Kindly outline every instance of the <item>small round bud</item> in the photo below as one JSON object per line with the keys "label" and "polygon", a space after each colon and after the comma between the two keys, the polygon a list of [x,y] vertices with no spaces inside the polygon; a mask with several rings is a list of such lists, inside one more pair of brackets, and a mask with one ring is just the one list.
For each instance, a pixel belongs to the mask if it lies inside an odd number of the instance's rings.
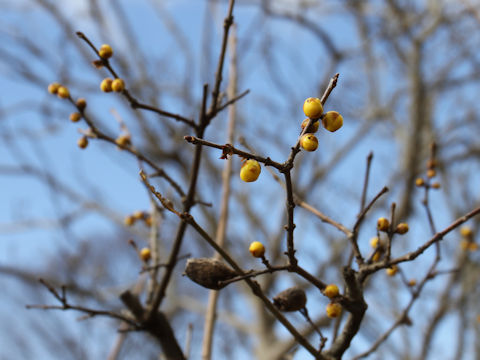
{"label": "small round bud", "polygon": [[437,166],[437,162],[434,158],[433,160],[428,160],[427,163],[427,168],[429,169],[433,169]]}
{"label": "small round bud", "polygon": [[99,56],[104,59],[109,59],[113,54],[113,50],[111,46],[107,44],[104,44],[100,47],[99,52]]}
{"label": "small round bud", "polygon": [[125,147],[130,145],[131,143],[131,138],[129,134],[123,134],[116,138],[115,143],[120,147]]}
{"label": "small round bud", "polygon": [[343,125],[343,119],[342,115],[335,111],[329,111],[323,116],[322,120],[322,124],[326,130],[331,131],[329,132],[334,132],[341,128]]}
{"label": "small round bud", "polygon": [[261,167],[257,160],[249,159],[244,162],[241,168],[240,173],[240,177],[243,181],[248,182],[253,182],[257,180],[259,176],[261,171]]}
{"label": "small round bud", "polygon": [[311,97],[306,99],[303,105],[303,110],[306,116],[313,119],[319,119],[321,116],[323,112],[323,106],[320,100],[320,99]]}
{"label": "small round bud", "polygon": [[401,235],[402,235],[408,232],[409,228],[408,224],[406,223],[402,223],[398,224],[395,230],[395,232]]}
{"label": "small round bud", "polygon": [[380,242],[378,237],[372,237],[370,240],[370,246],[375,249],[376,248],[378,247]]}
{"label": "small round bud", "polygon": [[441,184],[439,182],[436,182],[432,183],[431,187],[435,189],[439,189],[441,188]]}
{"label": "small round bud", "polygon": [[470,242],[468,248],[469,251],[472,252],[477,251],[479,246],[478,247],[478,243],[474,242]]}
{"label": "small round bud", "polygon": [[113,91],[116,92],[121,92],[125,89],[125,85],[123,80],[119,78],[113,80],[111,86]]}
{"label": "small round bud", "polygon": [[417,283],[416,279],[411,279],[409,280],[407,285],[410,287],[412,287],[416,285]]}
{"label": "small round bud", "polygon": [[76,104],[77,108],[81,111],[85,110],[85,109],[87,105],[86,99],[84,98],[79,98],[76,102]]}
{"label": "small round bud", "polygon": [[303,149],[310,152],[315,151],[318,147],[318,140],[315,135],[309,133],[303,135],[300,140],[300,144]]}
{"label": "small round bud", "polygon": [[130,226],[134,225],[136,219],[133,216],[129,215],[124,218],[124,223],[126,226]]}
{"label": "small round bud", "polygon": [[276,307],[281,311],[288,312],[297,311],[302,309],[305,307],[307,300],[306,295],[304,290],[298,287],[293,287],[279,293],[273,298],[273,302]]}
{"label": "small round bud", "polygon": [[48,92],[51,94],[57,94],[58,90],[59,89],[61,85],[59,83],[55,82],[50,84],[49,84],[48,88]]}
{"label": "small round bud", "polygon": [[339,295],[339,289],[337,285],[335,284],[330,284],[328,285],[327,285],[324,291],[324,295],[331,299]]}
{"label": "small round bud", "polygon": [[70,118],[69,116],[71,122],[76,122],[80,121],[81,118],[81,114],[77,112],[75,112],[70,114]]}
{"label": "small round bud", "polygon": [[382,217],[377,220],[377,229],[380,231],[384,231],[384,232],[388,231],[390,224],[387,218]]}
{"label": "small round bud", "polygon": [[112,90],[112,84],[113,80],[110,78],[107,78],[103,79],[100,85],[100,89],[104,92],[111,92]]}
{"label": "small round bud", "polygon": [[419,177],[419,179],[418,177],[415,181],[415,185],[418,187],[420,187],[424,185],[424,179]]}
{"label": "small round bud", "polygon": [[83,136],[77,141],[77,145],[82,149],[85,149],[88,145],[88,141],[87,137]]}
{"label": "small round bud", "polygon": [[467,226],[463,226],[460,230],[461,237],[462,236],[467,238],[471,238],[473,236],[473,232],[471,228],[472,227]]}
{"label": "small round bud", "polygon": [[340,315],[342,311],[342,307],[340,304],[336,303],[329,303],[326,308],[326,313],[329,318],[336,318]]}
{"label": "small round bud", "polygon": [[428,178],[432,178],[436,176],[436,171],[433,169],[428,169],[427,172],[427,176]]}
{"label": "small round bud", "polygon": [[259,258],[263,257],[265,253],[265,249],[264,245],[261,242],[255,241],[251,243],[249,249],[250,252],[253,257]]}
{"label": "small round bud", "polygon": [[142,261],[147,262],[151,259],[151,252],[149,248],[146,247],[141,249],[139,255]]}
{"label": "small round bud", "polygon": [[[306,133],[314,133],[318,131],[319,125],[320,123],[317,119],[316,121],[312,121],[312,123],[308,129],[307,129]],[[307,125],[310,120],[309,118],[306,119],[302,121],[301,127],[302,131]]]}
{"label": "small round bud", "polygon": [[392,265],[392,266],[386,269],[386,274],[389,276],[394,276],[398,271],[398,267],[396,265]]}
{"label": "small round bud", "polygon": [[70,96],[68,88],[64,86],[59,86],[57,90],[57,95],[59,98],[66,99]]}
{"label": "small round bud", "polygon": [[381,256],[382,255],[380,251],[376,251],[373,256],[372,259],[373,262],[376,262],[380,260]]}

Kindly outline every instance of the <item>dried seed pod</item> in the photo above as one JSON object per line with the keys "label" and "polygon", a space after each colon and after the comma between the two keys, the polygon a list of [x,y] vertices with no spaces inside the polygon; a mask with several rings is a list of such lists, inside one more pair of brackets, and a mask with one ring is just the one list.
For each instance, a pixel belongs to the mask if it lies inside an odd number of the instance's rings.
{"label": "dried seed pod", "polygon": [[187,260],[185,271],[185,274],[194,282],[208,289],[218,290],[226,286],[218,283],[224,281],[234,278],[237,274],[234,270],[219,260],[210,258],[193,258]]}
{"label": "dried seed pod", "polygon": [[274,305],[281,311],[289,312],[296,311],[300,310],[304,308],[307,300],[306,295],[304,290],[298,287],[292,287],[283,291],[276,295],[273,299]]}

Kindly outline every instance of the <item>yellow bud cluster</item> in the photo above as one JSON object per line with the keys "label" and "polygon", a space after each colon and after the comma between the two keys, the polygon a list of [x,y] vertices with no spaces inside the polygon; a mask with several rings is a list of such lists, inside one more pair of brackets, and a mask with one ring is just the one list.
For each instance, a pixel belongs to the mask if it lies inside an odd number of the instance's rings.
{"label": "yellow bud cluster", "polygon": [[131,214],[125,217],[124,220],[124,224],[127,226],[132,226],[138,221],[144,221],[147,226],[151,226],[153,221],[151,215],[146,212],[138,210],[136,210]]}

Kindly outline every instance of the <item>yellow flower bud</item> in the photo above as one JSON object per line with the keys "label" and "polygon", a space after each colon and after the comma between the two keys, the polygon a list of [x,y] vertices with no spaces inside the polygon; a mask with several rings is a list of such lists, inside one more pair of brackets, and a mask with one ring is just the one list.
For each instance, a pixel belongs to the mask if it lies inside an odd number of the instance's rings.
{"label": "yellow flower bud", "polygon": [[67,99],[70,96],[68,88],[64,86],[59,86],[57,90],[57,96],[63,99]]}
{"label": "yellow flower bud", "polygon": [[334,318],[338,317],[341,313],[342,311],[342,307],[340,304],[336,303],[329,303],[326,308],[326,312],[328,317],[330,318]]}
{"label": "yellow flower bud", "polygon": [[380,251],[376,251],[373,256],[372,259],[373,262],[375,262],[379,261],[381,256],[381,252]]}
{"label": "yellow flower bud", "polygon": [[477,251],[478,249],[478,243],[474,242],[470,242],[468,248],[469,251],[472,252]]}
{"label": "yellow flower bud", "polygon": [[76,103],[77,108],[81,111],[82,111],[86,108],[87,104],[86,99],[84,98],[79,98]]}
{"label": "yellow flower bud", "polygon": [[372,237],[370,240],[370,246],[375,249],[376,248],[379,246],[379,242],[380,242],[378,237]]}
{"label": "yellow flower bud", "polygon": [[437,162],[434,158],[433,160],[428,160],[427,163],[427,168],[429,169],[433,169],[437,166]]}
{"label": "yellow flower bud", "polygon": [[386,274],[389,276],[394,276],[398,271],[398,267],[396,265],[392,265],[392,266],[386,269]]}
{"label": "yellow flower bud", "polygon": [[342,115],[335,111],[330,111],[326,113],[322,119],[322,124],[326,130],[331,131],[329,132],[334,132],[341,128],[343,125],[343,119]]}
{"label": "yellow flower bud", "polygon": [[110,78],[107,78],[103,79],[100,85],[100,89],[104,92],[111,92],[112,90],[112,84],[113,80]]}
{"label": "yellow flower bud", "polygon": [[439,182],[435,182],[430,186],[435,189],[439,189],[441,188],[441,184]]}
{"label": "yellow flower bud", "polygon": [[[320,123],[317,119],[316,121],[312,121],[312,123],[308,129],[307,129],[306,133],[314,133],[318,131],[319,125]],[[306,119],[302,121],[301,127],[302,131],[307,125],[310,120],[309,118]]]}
{"label": "yellow flower bud", "polygon": [[85,149],[88,145],[88,139],[84,136],[83,136],[77,141],[77,145],[82,149]]}
{"label": "yellow flower bud", "polygon": [[419,177],[419,179],[418,177],[415,181],[416,186],[419,187],[423,186],[424,184],[424,179]]}
{"label": "yellow flower bud", "polygon": [[135,222],[136,219],[133,216],[129,215],[124,218],[124,224],[127,226],[132,226]]}
{"label": "yellow flower bud", "polygon": [[255,241],[250,244],[249,250],[252,256],[259,258],[263,257],[265,253],[265,249],[264,245],[261,242]]}
{"label": "yellow flower bud", "polygon": [[397,225],[395,232],[401,235],[402,235],[408,232],[409,228],[408,224],[406,223],[401,223]]}
{"label": "yellow flower bud", "polygon": [[416,279],[410,279],[408,282],[408,286],[412,287],[416,285],[417,283]]}
{"label": "yellow flower bud", "polygon": [[117,92],[121,92],[125,89],[125,85],[123,79],[118,78],[113,80],[111,86],[113,91]]}
{"label": "yellow flower bud", "polygon": [[260,174],[261,170],[260,164],[255,160],[251,159],[249,159],[244,162],[241,168],[240,173],[240,177],[243,181],[248,182],[253,182],[257,180]]}
{"label": "yellow flower bud", "polygon": [[303,149],[307,151],[315,151],[318,147],[318,140],[315,135],[311,134],[304,134],[301,138],[300,140],[300,144]]}
{"label": "yellow flower bud", "polygon": [[100,48],[99,50],[99,54],[101,58],[105,59],[109,59],[113,54],[113,50],[111,46],[107,44],[103,44]]}
{"label": "yellow flower bud", "polygon": [[427,176],[428,178],[432,178],[436,176],[436,172],[435,169],[428,169],[427,172]]}
{"label": "yellow flower bud", "polygon": [[139,254],[142,261],[147,262],[151,259],[151,252],[149,248],[146,247],[141,249]]}
{"label": "yellow flower bud", "polygon": [[317,119],[320,118],[323,112],[323,106],[320,100],[320,99],[311,97],[306,99],[303,105],[303,110],[306,116],[313,119]]}
{"label": "yellow flower bud", "polygon": [[129,134],[123,134],[116,138],[115,143],[120,147],[125,147],[131,144],[131,138]]}
{"label": "yellow flower bud", "polygon": [[470,238],[473,236],[473,232],[470,226],[464,226],[460,229],[460,233],[463,237]]}
{"label": "yellow flower bud", "polygon": [[379,231],[388,231],[388,230],[390,226],[389,220],[383,217],[380,217],[377,221],[377,227]]}
{"label": "yellow flower bud", "polygon": [[71,122],[76,122],[80,121],[81,118],[81,114],[77,112],[75,112],[70,114],[70,118],[69,116]]}
{"label": "yellow flower bud", "polygon": [[327,285],[324,291],[324,295],[331,299],[339,295],[339,289],[337,285],[335,284],[330,284],[328,285]]}
{"label": "yellow flower bud", "polygon": [[58,90],[59,89],[61,85],[59,83],[55,82],[50,84],[49,84],[48,88],[48,92],[51,94],[57,94]]}

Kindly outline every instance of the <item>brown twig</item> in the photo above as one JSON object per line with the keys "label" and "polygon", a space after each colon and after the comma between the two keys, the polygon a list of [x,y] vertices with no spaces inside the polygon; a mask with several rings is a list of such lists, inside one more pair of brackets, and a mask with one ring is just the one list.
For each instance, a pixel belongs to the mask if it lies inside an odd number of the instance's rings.
{"label": "brown twig", "polygon": [[219,149],[223,151],[224,156],[228,156],[230,154],[234,154],[238,155],[243,158],[248,159],[254,159],[259,162],[263,163],[267,166],[273,166],[279,170],[283,170],[283,165],[277,162],[273,161],[268,157],[266,158],[252,154],[253,153],[246,152],[238,149],[232,145],[227,143],[227,144],[222,145],[214,143],[193,136],[187,135],[189,136],[184,136],[185,141],[195,145],[203,145],[214,148]]}
{"label": "brown twig", "polygon": [[[180,115],[165,111],[150,105],[144,104],[140,102],[135,98],[131,95],[127,89],[126,89],[121,92],[128,100],[132,108],[137,109],[142,109],[154,112],[162,116],[172,118],[178,121],[183,122],[192,127],[196,126],[193,120],[187,118]],[[101,57],[96,47],[88,38],[83,32],[77,31],[76,34],[79,38],[86,42],[92,49],[98,57],[102,65],[111,73],[114,78],[120,78],[116,72],[111,65],[109,60]]]}
{"label": "brown twig", "polygon": [[66,287],[61,285],[61,293],[59,294],[55,288],[45,280],[40,278],[38,280],[42,285],[46,287],[51,294],[62,304],[60,305],[26,305],[27,309],[62,310],[73,310],[82,312],[88,315],[88,317],[104,316],[120,320],[134,327],[138,327],[138,324],[132,319],[128,317],[121,314],[116,313],[112,311],[102,310],[93,309],[77,305],[70,304],[67,299]]}

